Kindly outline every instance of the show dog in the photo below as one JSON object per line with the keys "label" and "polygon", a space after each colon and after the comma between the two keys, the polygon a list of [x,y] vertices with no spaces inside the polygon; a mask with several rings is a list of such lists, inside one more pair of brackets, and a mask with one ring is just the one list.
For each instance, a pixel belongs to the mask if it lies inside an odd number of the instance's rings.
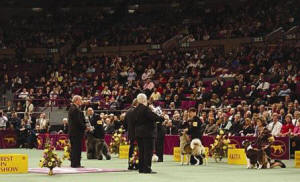
{"label": "show dog", "polygon": [[270,168],[270,163],[266,154],[264,150],[260,150],[255,148],[254,149],[251,142],[247,140],[244,140],[242,144],[245,150],[246,155],[247,159],[247,167],[248,169],[253,168],[261,169],[264,168]]}
{"label": "show dog", "polygon": [[184,162],[184,155],[188,156],[187,157],[187,165],[189,165],[191,160],[191,156],[193,156],[196,162],[195,161],[195,165],[199,165],[203,163],[203,158],[205,162],[206,165],[207,163],[207,159],[205,156],[205,149],[199,139],[193,139],[191,143],[190,140],[190,139],[186,132],[187,131],[182,131],[180,137],[180,147],[181,163],[183,166]]}

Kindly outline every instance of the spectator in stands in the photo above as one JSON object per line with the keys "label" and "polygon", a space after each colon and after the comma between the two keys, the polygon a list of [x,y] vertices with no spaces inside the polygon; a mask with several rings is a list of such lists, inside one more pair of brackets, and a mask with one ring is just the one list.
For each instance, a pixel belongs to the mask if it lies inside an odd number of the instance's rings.
{"label": "spectator in stands", "polygon": [[68,124],[68,119],[67,118],[63,118],[62,120],[63,124],[61,129],[60,129],[58,133],[61,134],[68,134],[69,125]]}
{"label": "spectator in stands", "polygon": [[39,118],[37,119],[36,123],[36,127],[39,132],[40,133],[44,133],[48,132],[49,126],[49,121],[50,120],[46,119],[46,115],[45,113],[41,113]]}
{"label": "spectator in stands", "polygon": [[3,110],[0,110],[0,130],[6,130],[7,124],[8,124],[8,120],[6,116],[4,114]]}
{"label": "spectator in stands", "polygon": [[211,102],[213,106],[219,107],[221,104],[221,100],[219,99],[217,94],[213,93],[212,95],[212,99],[211,97],[210,102]]}
{"label": "spectator in stands", "polygon": [[300,122],[299,119],[296,123],[296,124],[293,131],[292,130],[291,136],[298,137],[300,137]]}
{"label": "spectator in stands", "polygon": [[272,136],[279,136],[280,134],[280,130],[281,132],[282,125],[278,120],[278,115],[277,113],[273,113],[272,118],[272,122],[267,125],[268,130],[271,132]]}
{"label": "spectator in stands", "polygon": [[218,123],[219,121],[219,129],[227,131],[229,130],[231,126],[231,122],[229,122],[228,117],[229,116],[225,113],[222,113],[221,118],[220,116]]}
{"label": "spectator in stands", "polygon": [[21,123],[21,119],[19,118],[17,113],[16,112],[12,112],[11,115],[11,117],[10,117],[8,122],[13,125],[14,128],[17,129],[20,127]]}
{"label": "spectator in stands", "polygon": [[26,88],[23,88],[19,95],[18,96],[19,98],[25,100],[28,96],[29,94]]}
{"label": "spectator in stands", "polygon": [[284,84],[283,87],[278,94],[278,96],[286,96],[291,94],[291,90],[289,89],[287,84]]}
{"label": "spectator in stands", "polygon": [[155,86],[153,82],[152,83],[151,79],[148,78],[143,86],[143,90],[145,91],[147,95],[150,95]]}
{"label": "spectator in stands", "polygon": [[112,134],[115,130],[114,124],[113,123],[111,119],[110,118],[106,118],[105,121],[105,123],[104,130],[106,134]]}
{"label": "spectator in stands", "polygon": [[129,81],[133,81],[136,80],[137,75],[136,72],[135,73],[133,68],[130,68],[128,74],[127,80]]}
{"label": "spectator in stands", "polygon": [[152,101],[157,101],[161,99],[161,95],[160,92],[157,91],[157,87],[156,89],[155,87],[150,97],[150,99],[154,100]]}
{"label": "spectator in stands", "polygon": [[242,137],[243,136],[253,136],[255,131],[254,130],[253,126],[252,125],[251,120],[250,118],[246,118],[244,123],[243,128],[240,133]]}
{"label": "spectator in stands", "polygon": [[205,136],[210,135],[214,136],[215,135],[216,135],[218,130],[218,126],[216,125],[215,120],[214,118],[210,117],[208,120],[209,122],[205,127],[203,135]]}
{"label": "spectator in stands", "polygon": [[270,83],[266,81],[263,77],[263,74],[260,75],[260,80],[259,78],[257,85],[258,83],[257,90],[265,91],[268,91],[270,87]]}
{"label": "spectator in stands", "polygon": [[240,135],[241,130],[242,132],[243,126],[241,122],[241,118],[240,114],[235,114],[234,116],[234,120],[231,127],[230,126],[229,132],[229,136],[240,136]]}
{"label": "spectator in stands", "polygon": [[294,120],[293,118],[292,123],[295,127],[297,123],[299,120],[300,122],[300,111],[296,110],[294,113]]}
{"label": "spectator in stands", "polygon": [[285,119],[284,124],[283,124],[280,132],[280,136],[290,136],[294,129],[294,125],[292,123],[292,116],[291,114],[287,114],[285,117]]}
{"label": "spectator in stands", "polygon": [[28,97],[26,98],[25,109],[25,113],[33,114],[32,113],[34,109],[34,106],[30,97]]}

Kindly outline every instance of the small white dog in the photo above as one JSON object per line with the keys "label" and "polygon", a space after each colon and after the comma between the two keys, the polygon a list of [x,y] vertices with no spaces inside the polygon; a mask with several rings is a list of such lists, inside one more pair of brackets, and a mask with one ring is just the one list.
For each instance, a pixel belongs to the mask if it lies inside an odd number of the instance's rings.
{"label": "small white dog", "polygon": [[158,160],[158,156],[155,154],[153,154],[152,158],[152,162],[157,162]]}
{"label": "small white dog", "polygon": [[205,149],[200,139],[193,139],[190,145],[191,149],[191,155],[193,155],[195,160],[197,161],[195,165],[199,165],[200,163],[199,157],[200,159],[201,157],[206,166],[207,164],[207,159],[205,155]]}

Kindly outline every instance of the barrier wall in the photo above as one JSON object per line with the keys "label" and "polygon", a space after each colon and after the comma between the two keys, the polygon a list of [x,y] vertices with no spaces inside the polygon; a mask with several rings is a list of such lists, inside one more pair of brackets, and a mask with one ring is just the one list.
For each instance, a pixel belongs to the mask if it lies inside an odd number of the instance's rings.
{"label": "barrier wall", "polygon": [[[271,157],[274,159],[281,159],[288,160],[290,157],[290,141],[289,137],[275,137],[275,141],[271,147],[272,152]],[[49,137],[51,144],[56,147],[57,150],[62,150],[69,136],[65,134],[56,135],[42,134],[37,135],[38,143],[38,149],[43,149],[47,137]],[[4,131],[0,131],[0,148],[16,148],[17,144],[16,136],[14,132]],[[173,155],[173,148],[178,147],[180,142],[178,135],[166,135],[165,137],[164,150],[164,154]],[[241,137],[233,136],[235,137],[230,137],[231,143],[235,148],[242,148],[242,142],[247,139],[247,140],[251,141],[255,140],[255,137]],[[203,136],[201,140],[203,145],[208,148],[214,141],[214,136]],[[111,136],[106,134],[105,140],[108,145],[111,141]],[[85,141],[83,139],[83,151],[86,150],[84,145]]]}

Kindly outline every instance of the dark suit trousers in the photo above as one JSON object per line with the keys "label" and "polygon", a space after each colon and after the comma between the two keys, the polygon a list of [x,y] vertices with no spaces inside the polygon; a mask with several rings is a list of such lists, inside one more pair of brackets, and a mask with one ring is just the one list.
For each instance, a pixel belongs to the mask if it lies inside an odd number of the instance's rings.
{"label": "dark suit trousers", "polygon": [[129,141],[130,143],[129,150],[129,154],[128,163],[129,163],[132,156],[133,156],[134,148],[134,144],[135,140],[131,140]]}
{"label": "dark suit trousers", "polygon": [[153,148],[154,138],[137,138],[138,145],[139,151],[139,172],[142,173],[150,173],[151,171],[151,165],[153,152]]}
{"label": "dark suit trousers", "polygon": [[164,137],[160,137],[158,138],[157,138],[155,143],[156,143],[155,147],[156,151],[156,155],[157,155],[159,160],[162,161],[163,161],[164,145]]}
{"label": "dark suit trousers", "polygon": [[81,166],[80,159],[81,161],[81,157],[82,137],[80,136],[70,136],[69,139],[70,137],[71,149],[71,167],[77,167]]}

